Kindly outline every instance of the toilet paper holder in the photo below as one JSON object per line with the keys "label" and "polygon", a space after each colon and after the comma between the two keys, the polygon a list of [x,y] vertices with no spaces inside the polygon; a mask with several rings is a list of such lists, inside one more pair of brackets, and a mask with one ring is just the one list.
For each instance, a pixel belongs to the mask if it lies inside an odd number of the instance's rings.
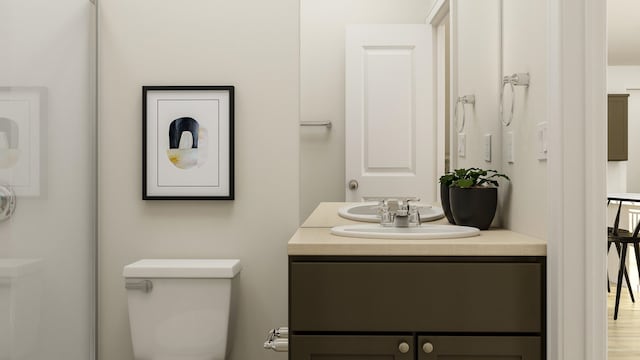
{"label": "toilet paper holder", "polygon": [[288,352],[288,335],[289,331],[287,327],[281,327],[279,328],[275,328],[270,330],[267,338],[264,344],[264,348],[268,350],[272,350],[278,352]]}
{"label": "toilet paper holder", "polygon": [[16,207],[17,200],[16,195],[11,186],[6,184],[0,184],[0,222],[7,220],[14,214]]}

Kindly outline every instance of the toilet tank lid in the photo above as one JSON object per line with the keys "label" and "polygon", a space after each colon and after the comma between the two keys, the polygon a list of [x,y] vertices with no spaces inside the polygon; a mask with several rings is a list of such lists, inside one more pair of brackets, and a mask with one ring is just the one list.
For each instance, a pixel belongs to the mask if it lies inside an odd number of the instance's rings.
{"label": "toilet tank lid", "polygon": [[240,261],[236,259],[144,259],[125,266],[123,272],[124,278],[232,278],[241,271]]}

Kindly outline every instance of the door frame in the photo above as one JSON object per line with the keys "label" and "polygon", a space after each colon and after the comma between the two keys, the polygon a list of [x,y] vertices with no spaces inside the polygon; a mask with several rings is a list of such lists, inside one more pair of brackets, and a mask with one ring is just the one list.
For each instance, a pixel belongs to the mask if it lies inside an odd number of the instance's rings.
{"label": "door frame", "polygon": [[[448,168],[452,169],[456,167],[457,155],[457,134],[454,130],[454,124],[451,123],[451,119],[444,118],[444,113],[439,107],[439,97],[444,95],[444,86],[437,81],[442,79],[438,76],[442,63],[442,54],[446,51],[444,41],[441,37],[445,20],[449,19],[449,47],[450,51],[457,47],[457,39],[455,31],[457,24],[455,17],[451,16],[454,12],[452,7],[456,4],[448,0],[436,0],[429,13],[426,20],[426,24],[432,27],[432,54],[433,73],[432,78],[436,80],[433,85],[434,103],[433,115],[436,120],[436,124],[437,140],[436,144],[437,148],[436,174],[439,176],[444,174],[444,161],[446,141],[445,140],[445,126],[444,122],[448,121],[450,130],[449,139],[450,164]],[[457,78],[457,61],[454,56],[449,56],[449,114],[453,114],[454,95],[457,94],[457,82],[453,80]],[[440,194],[437,190],[437,199],[440,200]]]}
{"label": "door frame", "polygon": [[[549,149],[547,177],[548,186],[547,305],[547,359],[552,360],[598,360],[607,358],[607,316],[605,284],[606,278],[606,255],[602,246],[606,233],[606,122],[601,120],[606,118],[606,0],[547,0],[547,61],[548,65],[547,114],[549,125]],[[425,22],[436,29],[444,17],[456,4],[456,0],[436,0]],[[455,16],[451,16],[451,48],[454,48]],[[451,75],[455,68],[452,63]]]}
{"label": "door frame", "polygon": [[548,176],[549,202],[548,283],[548,359],[579,359],[598,360],[607,358],[607,314],[605,285],[606,279],[606,253],[603,249],[606,236],[606,132],[606,64],[606,0],[547,0],[548,22],[548,97],[549,141]]}

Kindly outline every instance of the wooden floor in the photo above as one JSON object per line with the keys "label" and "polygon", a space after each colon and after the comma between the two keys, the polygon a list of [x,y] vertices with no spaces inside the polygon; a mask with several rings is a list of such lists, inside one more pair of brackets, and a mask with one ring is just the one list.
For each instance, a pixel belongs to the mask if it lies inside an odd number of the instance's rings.
{"label": "wooden floor", "polygon": [[[623,288],[621,296],[620,306],[618,314],[618,319],[614,321],[613,318],[615,299],[615,287],[612,287],[612,291],[608,295],[608,360],[640,360],[640,299],[636,298],[636,303],[632,303],[627,290]],[[634,293],[636,297],[640,296]]]}

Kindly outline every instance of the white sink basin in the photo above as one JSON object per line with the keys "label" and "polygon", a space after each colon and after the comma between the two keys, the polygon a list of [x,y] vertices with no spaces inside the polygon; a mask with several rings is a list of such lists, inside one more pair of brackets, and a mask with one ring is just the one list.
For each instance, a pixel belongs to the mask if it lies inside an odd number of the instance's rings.
{"label": "white sink basin", "polygon": [[472,227],[452,225],[426,224],[416,227],[401,228],[395,227],[384,227],[378,224],[365,224],[363,225],[351,225],[332,227],[331,233],[338,236],[364,238],[395,239],[413,239],[417,240],[472,237],[480,234],[480,230],[476,228]]}
{"label": "white sink basin", "polygon": [[[368,222],[373,222],[380,223],[380,217],[378,214],[378,202],[364,202],[343,207],[338,210],[338,214],[342,217],[350,220]],[[417,203],[421,222],[425,222],[437,220],[444,217],[444,212],[440,207]]]}
{"label": "white sink basin", "polygon": [[480,231],[476,228],[468,226],[427,224],[419,226],[406,228],[392,227],[386,227],[379,224],[367,224],[365,225],[350,225],[336,226],[330,229],[333,235],[374,239],[411,239],[415,240],[442,239],[460,238],[476,236],[480,235]]}

